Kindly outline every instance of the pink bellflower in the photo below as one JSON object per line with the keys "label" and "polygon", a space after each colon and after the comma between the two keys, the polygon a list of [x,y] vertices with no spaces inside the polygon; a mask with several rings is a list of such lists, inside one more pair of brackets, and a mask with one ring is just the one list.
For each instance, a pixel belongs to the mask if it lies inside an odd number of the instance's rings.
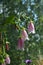
{"label": "pink bellflower", "polygon": [[18,41],[17,49],[20,50],[22,50],[24,47],[24,40],[21,38],[19,38]]}
{"label": "pink bellflower", "polygon": [[35,28],[33,22],[31,21],[28,26],[28,31],[29,33],[33,33],[34,35],[35,31]]}
{"label": "pink bellflower", "polygon": [[29,40],[28,35],[25,29],[23,29],[21,35],[22,39],[24,39],[24,41],[27,40]]}
{"label": "pink bellflower", "polygon": [[5,64],[10,64],[10,58],[7,54],[6,57],[5,61],[7,63]]}

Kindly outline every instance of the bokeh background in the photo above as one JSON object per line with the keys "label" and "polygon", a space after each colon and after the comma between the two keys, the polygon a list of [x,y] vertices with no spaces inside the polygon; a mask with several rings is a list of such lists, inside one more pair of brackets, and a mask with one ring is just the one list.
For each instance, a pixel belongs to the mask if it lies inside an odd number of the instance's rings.
{"label": "bokeh background", "polygon": [[[2,61],[1,56],[2,54],[2,57],[5,50],[7,52],[5,53],[8,53],[10,57],[11,61],[10,65],[26,65],[26,63],[24,61],[27,59],[31,59],[32,61],[31,65],[43,65],[43,0],[0,0],[0,32],[1,34],[0,33],[0,63]],[[24,50],[17,50],[17,46],[19,35],[20,37],[21,29],[22,27],[27,28],[28,24],[30,21],[31,20],[32,20],[34,24],[35,28],[35,32],[37,33],[33,34],[28,34],[28,35],[30,39],[30,41],[25,41],[24,46]],[[7,50],[5,49],[6,43],[5,44],[6,40],[10,42],[9,45],[9,50]],[[4,49],[4,50],[2,50],[1,49],[3,49],[2,46],[3,47],[4,45]],[[4,38],[4,44],[3,44],[2,40],[3,41]],[[2,37],[1,39],[1,35],[2,34]]]}

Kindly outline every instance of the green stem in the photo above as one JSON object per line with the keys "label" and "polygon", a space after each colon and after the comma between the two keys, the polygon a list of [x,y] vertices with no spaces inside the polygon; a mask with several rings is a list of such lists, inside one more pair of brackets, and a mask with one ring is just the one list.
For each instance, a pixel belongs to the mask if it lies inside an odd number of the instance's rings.
{"label": "green stem", "polygon": [[3,55],[5,55],[5,43],[4,34],[3,36],[2,40],[3,38],[3,42],[2,49]]}

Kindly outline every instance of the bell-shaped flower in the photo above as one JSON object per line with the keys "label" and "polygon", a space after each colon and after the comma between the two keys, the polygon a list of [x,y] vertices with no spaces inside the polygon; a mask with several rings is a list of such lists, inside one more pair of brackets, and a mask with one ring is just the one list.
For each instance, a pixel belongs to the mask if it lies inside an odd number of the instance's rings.
{"label": "bell-shaped flower", "polygon": [[18,41],[17,49],[22,50],[24,47],[24,40],[21,38],[19,38]]}
{"label": "bell-shaped flower", "polygon": [[29,33],[33,33],[34,35],[35,31],[35,28],[33,22],[31,21],[28,26],[28,31]]}
{"label": "bell-shaped flower", "polygon": [[9,44],[6,44],[6,50],[9,50]]}
{"label": "bell-shaped flower", "polygon": [[7,54],[6,57],[5,61],[7,63],[5,64],[10,64],[10,58]]}
{"label": "bell-shaped flower", "polygon": [[25,29],[23,29],[21,33],[21,37],[25,40],[23,41],[28,40],[29,40],[28,35]]}
{"label": "bell-shaped flower", "polygon": [[9,43],[10,42],[6,41],[6,50],[9,50]]}

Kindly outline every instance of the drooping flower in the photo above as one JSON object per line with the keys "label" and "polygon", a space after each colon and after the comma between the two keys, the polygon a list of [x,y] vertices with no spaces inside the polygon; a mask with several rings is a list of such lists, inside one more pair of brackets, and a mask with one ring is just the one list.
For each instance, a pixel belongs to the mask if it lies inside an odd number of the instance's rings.
{"label": "drooping flower", "polygon": [[6,64],[10,64],[10,58],[7,54],[5,60]]}
{"label": "drooping flower", "polygon": [[24,40],[21,38],[19,38],[18,41],[17,49],[21,50],[22,49],[24,48]]}
{"label": "drooping flower", "polygon": [[25,42],[25,40],[29,40],[28,35],[25,29],[23,29],[21,35],[24,40]]}
{"label": "drooping flower", "polygon": [[9,46],[10,45],[6,44],[6,50],[9,50]]}
{"label": "drooping flower", "polygon": [[28,31],[29,33],[33,33],[34,35],[35,31],[35,28],[33,22],[31,21],[28,26]]}
{"label": "drooping flower", "polygon": [[9,43],[10,42],[6,41],[6,50],[9,50]]}
{"label": "drooping flower", "polygon": [[28,59],[24,62],[27,64],[30,64],[32,61]]}

